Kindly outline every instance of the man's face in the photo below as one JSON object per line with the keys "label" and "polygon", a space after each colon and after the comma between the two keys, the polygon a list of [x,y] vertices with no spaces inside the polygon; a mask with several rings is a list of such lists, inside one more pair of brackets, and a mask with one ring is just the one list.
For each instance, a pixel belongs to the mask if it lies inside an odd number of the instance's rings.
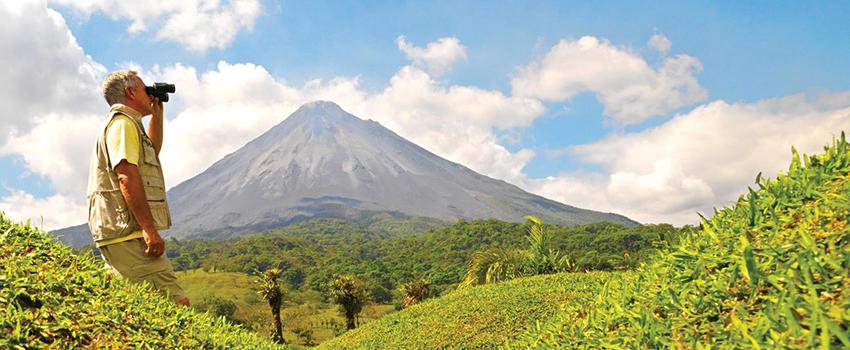
{"label": "man's face", "polygon": [[151,106],[152,98],[146,93],[144,81],[139,76],[133,76],[135,83],[135,87],[127,87],[125,91],[126,98],[125,99],[125,104],[138,110],[143,115],[147,115],[152,113]]}

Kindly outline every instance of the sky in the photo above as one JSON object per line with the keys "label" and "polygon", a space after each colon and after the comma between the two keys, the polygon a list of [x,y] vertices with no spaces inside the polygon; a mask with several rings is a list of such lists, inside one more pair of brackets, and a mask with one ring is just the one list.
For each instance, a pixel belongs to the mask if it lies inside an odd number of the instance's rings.
{"label": "sky", "polygon": [[161,156],[168,188],[185,181],[278,123],[305,102],[329,99],[362,119],[372,119],[442,157],[542,196],[578,207],[623,214],[644,223],[696,224],[699,216],[736,201],[760,172],[772,178],[789,165],[792,145],[807,155],[819,151],[850,126],[850,2],[742,1],[616,1],[602,2],[536,1],[343,1],[197,0],[176,1],[62,0],[40,1],[0,0],[0,179],[0,211],[15,220],[28,220],[48,230],[84,223],[87,217],[86,190],[89,158],[108,109],[100,85],[109,70],[135,69],[146,82],[175,82],[178,91],[165,106],[165,139]]}

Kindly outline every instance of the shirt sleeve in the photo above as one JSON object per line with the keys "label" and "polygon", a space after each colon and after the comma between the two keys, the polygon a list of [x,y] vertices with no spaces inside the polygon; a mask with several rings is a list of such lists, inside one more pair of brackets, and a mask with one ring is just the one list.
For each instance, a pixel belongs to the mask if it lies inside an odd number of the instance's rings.
{"label": "shirt sleeve", "polygon": [[124,159],[129,163],[138,166],[139,162],[140,141],[136,126],[127,116],[115,118],[109,127],[106,133],[106,145],[111,165],[113,169]]}

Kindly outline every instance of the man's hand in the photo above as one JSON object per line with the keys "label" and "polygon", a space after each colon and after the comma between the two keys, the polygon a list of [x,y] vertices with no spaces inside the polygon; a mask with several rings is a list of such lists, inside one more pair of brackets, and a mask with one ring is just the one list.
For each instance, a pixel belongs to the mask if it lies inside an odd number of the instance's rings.
{"label": "man's hand", "polygon": [[147,247],[146,253],[151,256],[158,257],[162,255],[164,251],[164,242],[155,227],[154,222],[145,193],[138,167],[123,159],[115,167],[115,171],[118,177],[120,184],[120,189],[127,204],[143,231],[143,237]]}
{"label": "man's hand", "polygon": [[152,116],[155,117],[162,117],[163,115],[163,104],[158,98],[154,97],[153,97],[151,101],[151,108]]}
{"label": "man's hand", "polygon": [[160,236],[158,232],[154,229],[155,230],[143,230],[143,237],[145,242],[147,246],[145,253],[150,256],[157,257],[161,256],[164,252],[164,245],[165,243]]}
{"label": "man's hand", "polygon": [[159,99],[154,97],[151,102],[151,106],[152,118],[150,119],[147,131],[152,142],[157,155],[159,155],[163,142],[163,103]]}

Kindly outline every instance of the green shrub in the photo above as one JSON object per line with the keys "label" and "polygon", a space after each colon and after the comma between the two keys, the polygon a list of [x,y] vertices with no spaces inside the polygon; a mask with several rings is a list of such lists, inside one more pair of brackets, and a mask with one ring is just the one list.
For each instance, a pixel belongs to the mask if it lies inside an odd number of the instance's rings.
{"label": "green shrub", "polygon": [[140,348],[163,349],[191,348],[195,349],[234,348],[277,349],[281,348],[217,317],[196,313],[192,309],[176,305],[145,284],[132,284],[106,273],[102,262],[88,255],[76,255],[67,247],[60,243],[50,241],[47,234],[30,226],[12,223],[0,212],[0,321],[0,348],[34,349],[39,348]]}
{"label": "green shrub", "polygon": [[223,317],[228,320],[233,321],[233,315],[236,310],[236,305],[233,301],[216,296],[207,296],[204,300],[199,303],[195,308],[201,311],[208,311],[212,316]]}
{"label": "green shrub", "polygon": [[653,263],[636,270],[636,277],[624,286],[605,285],[592,303],[567,303],[559,316],[537,326],[506,347],[511,348],[712,348],[716,349],[761,348],[829,349],[850,348],[850,183],[850,147],[843,135],[821,154],[802,158],[792,149],[793,159],[786,174],[781,174],[774,180],[764,180],[759,173],[756,179],[758,190],[750,190],[733,205],[716,212],[710,220],[704,219],[700,231],[683,238],[675,248],[664,252]]}

